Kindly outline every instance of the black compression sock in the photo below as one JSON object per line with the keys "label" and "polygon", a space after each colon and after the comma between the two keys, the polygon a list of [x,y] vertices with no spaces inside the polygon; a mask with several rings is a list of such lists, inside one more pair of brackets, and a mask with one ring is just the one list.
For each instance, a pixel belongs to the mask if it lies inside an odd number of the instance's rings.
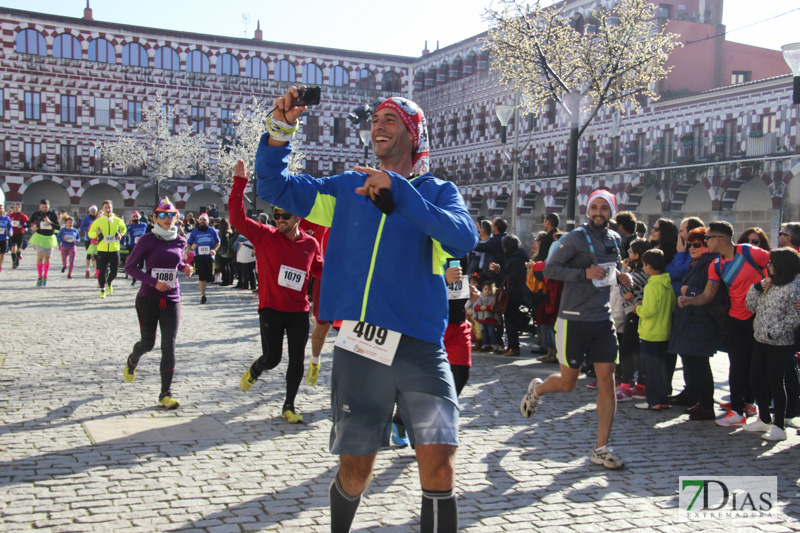
{"label": "black compression sock", "polygon": [[354,518],[361,500],[361,494],[354,496],[349,495],[342,489],[337,474],[330,486],[329,494],[330,500],[331,533],[349,533]]}
{"label": "black compression sock", "polygon": [[439,491],[428,491],[423,489],[422,503],[420,520],[422,533],[456,533],[458,529],[458,512],[456,498],[453,490],[441,492]]}

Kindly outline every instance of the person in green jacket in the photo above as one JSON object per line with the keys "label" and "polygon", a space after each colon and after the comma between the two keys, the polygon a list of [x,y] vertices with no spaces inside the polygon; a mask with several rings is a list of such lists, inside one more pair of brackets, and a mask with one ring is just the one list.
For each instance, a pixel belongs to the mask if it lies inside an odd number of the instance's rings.
{"label": "person in green jacket", "polygon": [[661,410],[668,409],[670,405],[667,400],[668,390],[666,367],[666,356],[672,323],[672,314],[676,304],[676,298],[672,288],[669,274],[664,272],[666,264],[663,252],[658,249],[651,249],[641,255],[644,273],[650,277],[644,288],[642,302],[633,309],[639,317],[638,331],[640,339],[640,353],[642,370],[646,373],[646,401],[635,406],[640,409]]}
{"label": "person in green jacket", "polygon": [[125,221],[113,214],[113,202],[109,200],[104,200],[101,206],[101,213],[91,225],[87,233],[91,238],[97,238],[97,247],[96,264],[99,271],[98,280],[100,291],[99,298],[105,298],[106,293],[113,294],[112,282],[117,275],[120,259],[119,253],[121,241],[127,230]]}

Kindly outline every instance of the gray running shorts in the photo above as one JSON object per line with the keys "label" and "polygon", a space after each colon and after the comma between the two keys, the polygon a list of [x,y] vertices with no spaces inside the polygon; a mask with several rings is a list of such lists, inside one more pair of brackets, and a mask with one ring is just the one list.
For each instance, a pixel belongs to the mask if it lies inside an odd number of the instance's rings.
{"label": "gray running shorts", "polygon": [[384,365],[338,347],[334,348],[332,375],[332,413],[333,425],[330,438],[331,453],[358,456],[371,454],[389,445],[395,403],[405,423],[410,442],[416,445],[437,444],[458,445],[458,430],[459,408],[452,375],[444,348],[403,334],[391,367]]}

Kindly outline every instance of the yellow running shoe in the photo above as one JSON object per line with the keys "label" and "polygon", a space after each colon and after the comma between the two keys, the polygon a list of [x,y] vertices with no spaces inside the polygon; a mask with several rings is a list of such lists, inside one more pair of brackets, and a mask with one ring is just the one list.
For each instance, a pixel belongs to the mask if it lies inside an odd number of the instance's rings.
{"label": "yellow running shoe", "polygon": [[111,284],[109,284],[111,283],[107,284],[107,292],[109,295],[113,294],[113,288]]}
{"label": "yellow running shoe", "polygon": [[253,385],[256,381],[256,378],[253,377],[250,370],[250,366],[242,376],[240,382],[240,386],[242,391],[246,392],[250,390]]}
{"label": "yellow running shoe", "polygon": [[292,409],[286,409],[282,414],[282,418],[287,419],[290,423],[295,424],[299,422],[303,422],[303,417],[294,410]]}
{"label": "yellow running shoe", "polygon": [[307,373],[307,383],[312,386],[314,386],[317,384],[319,373],[320,368],[320,364],[315,364],[310,362]]}
{"label": "yellow running shoe", "polygon": [[177,409],[180,405],[178,401],[173,398],[170,393],[168,393],[159,399],[159,404],[168,410],[173,410]]}
{"label": "yellow running shoe", "polygon": [[104,299],[106,296],[106,295],[105,291],[101,289],[99,293],[99,297],[100,299]]}
{"label": "yellow running shoe", "polygon": [[134,381],[136,373],[135,367],[131,367],[127,364],[126,363],[123,376],[126,383],[130,383]]}

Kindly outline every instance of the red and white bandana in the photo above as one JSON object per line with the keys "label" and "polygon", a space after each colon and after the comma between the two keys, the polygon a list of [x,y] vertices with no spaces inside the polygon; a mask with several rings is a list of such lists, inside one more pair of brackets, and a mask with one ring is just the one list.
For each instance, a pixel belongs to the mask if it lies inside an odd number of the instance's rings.
{"label": "red and white bandana", "polygon": [[414,173],[421,174],[429,171],[429,145],[427,123],[422,110],[416,103],[407,99],[400,97],[392,97],[383,101],[378,107],[375,112],[385,108],[391,109],[398,113],[404,124],[412,136],[414,144],[414,154],[412,160]]}

